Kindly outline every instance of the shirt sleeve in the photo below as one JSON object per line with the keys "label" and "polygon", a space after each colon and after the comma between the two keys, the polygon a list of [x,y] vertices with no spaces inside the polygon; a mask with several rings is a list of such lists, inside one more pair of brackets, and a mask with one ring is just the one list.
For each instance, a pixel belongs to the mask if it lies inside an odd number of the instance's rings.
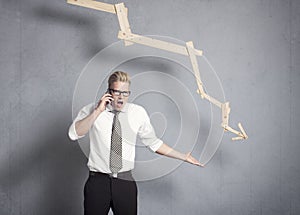
{"label": "shirt sleeve", "polygon": [[163,141],[156,137],[155,131],[152,125],[151,124],[150,119],[147,113],[144,109],[142,109],[141,116],[142,120],[142,124],[139,129],[138,132],[138,134],[140,138],[143,143],[144,144],[154,152],[156,152],[163,143]]}
{"label": "shirt sleeve", "polygon": [[90,104],[82,108],[79,112],[77,116],[73,121],[73,122],[69,128],[68,135],[70,139],[74,141],[75,140],[79,139],[85,136],[86,135],[79,136],[76,131],[75,127],[75,123],[78,121],[79,121],[87,116],[91,113],[91,109],[93,106],[93,104]]}

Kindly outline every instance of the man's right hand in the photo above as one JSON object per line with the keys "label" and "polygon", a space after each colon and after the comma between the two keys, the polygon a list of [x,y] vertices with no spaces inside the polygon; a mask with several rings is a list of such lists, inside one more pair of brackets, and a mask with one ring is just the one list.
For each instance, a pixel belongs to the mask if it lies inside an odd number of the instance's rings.
{"label": "man's right hand", "polygon": [[78,136],[82,136],[86,134],[89,130],[99,115],[104,111],[107,104],[114,100],[112,97],[112,95],[108,93],[107,93],[105,94],[104,94],[98,103],[96,109],[95,107],[94,111],[84,118],[80,120],[75,123],[75,130]]}
{"label": "man's right hand", "polygon": [[95,107],[95,112],[96,110],[99,114],[100,113],[104,111],[107,104],[114,100],[112,97],[112,95],[108,93],[107,93],[103,95],[101,99],[100,99],[96,108]]}

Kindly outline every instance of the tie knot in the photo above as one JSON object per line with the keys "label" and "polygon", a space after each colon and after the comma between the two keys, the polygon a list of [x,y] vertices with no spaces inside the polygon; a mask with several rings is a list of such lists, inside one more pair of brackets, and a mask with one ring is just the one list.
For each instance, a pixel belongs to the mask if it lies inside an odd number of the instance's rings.
{"label": "tie knot", "polygon": [[120,112],[120,111],[113,110],[115,111],[112,111],[115,115],[117,118],[118,116]]}

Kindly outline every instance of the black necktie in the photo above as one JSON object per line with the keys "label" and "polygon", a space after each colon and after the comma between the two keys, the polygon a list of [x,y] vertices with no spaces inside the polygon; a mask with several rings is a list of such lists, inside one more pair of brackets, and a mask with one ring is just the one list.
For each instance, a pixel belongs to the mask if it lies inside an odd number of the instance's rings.
{"label": "black necktie", "polygon": [[112,172],[113,173],[117,173],[122,167],[122,137],[120,121],[119,122],[118,116],[120,112],[115,111],[114,113],[115,113],[113,120],[112,132],[111,139],[110,161],[110,169]]}

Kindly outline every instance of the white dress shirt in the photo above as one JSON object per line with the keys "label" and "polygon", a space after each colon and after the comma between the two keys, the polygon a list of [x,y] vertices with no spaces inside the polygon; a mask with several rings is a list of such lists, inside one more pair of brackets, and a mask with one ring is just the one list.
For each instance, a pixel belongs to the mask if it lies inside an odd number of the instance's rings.
{"label": "white dress shirt", "polygon": [[[139,135],[142,142],[154,152],[163,144],[163,141],[157,138],[154,130],[150,122],[149,116],[143,107],[132,103],[126,103],[124,107],[119,114],[119,119],[122,131],[122,157],[123,167],[119,172],[128,171],[134,169],[135,149],[137,135]],[[112,126],[114,114],[110,105],[107,105],[105,110],[99,115],[92,126],[89,131],[90,147],[90,152],[88,160],[88,168],[92,171],[107,173],[111,173],[109,163],[111,140]],[[69,129],[69,136],[71,140],[76,140],[85,136],[78,136],[75,129],[75,123],[89,115],[95,108],[94,102],[82,108],[73,122]]]}

